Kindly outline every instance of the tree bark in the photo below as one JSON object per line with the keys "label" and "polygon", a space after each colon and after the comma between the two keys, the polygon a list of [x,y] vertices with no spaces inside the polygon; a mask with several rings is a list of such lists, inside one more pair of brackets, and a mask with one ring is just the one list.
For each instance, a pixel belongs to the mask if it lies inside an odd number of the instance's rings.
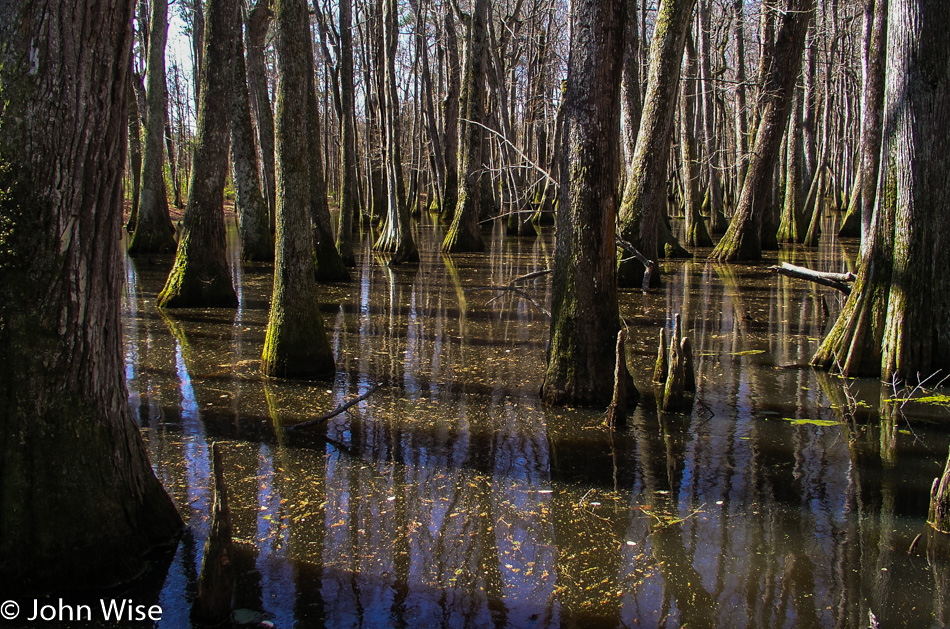
{"label": "tree bark", "polygon": [[453,13],[448,1],[444,5],[443,19],[447,65],[447,90],[443,105],[445,182],[442,196],[443,204],[441,211],[443,220],[452,222],[458,197],[458,158],[460,94],[461,90],[461,71],[458,50],[458,41]]}
{"label": "tree bark", "polygon": [[700,210],[701,202],[698,186],[699,179],[695,133],[696,121],[697,64],[696,51],[691,36],[687,34],[687,52],[686,73],[681,82],[680,109],[680,170],[683,183],[683,196],[686,234],[685,241],[687,245],[701,247],[712,247],[713,243],[708,232]]}
{"label": "tree bark", "polygon": [[124,377],[120,328],[123,266],[121,257],[122,173],[126,161],[132,2],[56,3],[8,0],[0,9],[0,182],[0,353],[0,588],[32,591],[109,586],[135,578],[146,569],[145,554],[158,545],[172,542],[182,526],[174,506],[153,473],[143,441],[130,416]]}
{"label": "tree bark", "polygon": [[129,167],[131,171],[132,182],[131,203],[130,213],[125,229],[130,233],[134,232],[138,217],[139,197],[141,189],[142,159],[142,150],[140,118],[135,96],[128,98],[128,123],[129,145]]}
{"label": "tree bark", "polygon": [[165,65],[165,50],[168,26],[167,13],[167,3],[153,2],[150,17],[147,71],[147,115],[145,121],[145,141],[143,156],[141,190],[136,227],[129,245],[129,254],[134,256],[161,253],[169,253],[175,250],[174,230],[169,213],[163,169],[165,118],[167,114],[167,95]]}
{"label": "tree bark", "polygon": [[867,18],[872,22],[868,31],[865,78],[863,91],[860,151],[860,171],[856,179],[855,190],[844,223],[854,227],[848,228],[843,226],[838,235],[861,236],[862,250],[870,240],[873,213],[880,163],[883,125],[882,127],[885,86],[885,65],[886,61],[888,0],[868,0]]}
{"label": "tree bark", "polygon": [[341,169],[342,179],[338,225],[335,245],[341,259],[346,266],[355,266],[354,245],[354,220],[359,209],[357,189],[357,170],[354,74],[354,64],[352,34],[352,0],[340,0],[339,6],[340,54],[339,63],[341,106]]}
{"label": "tree bark", "polygon": [[467,252],[484,250],[484,244],[480,231],[482,163],[483,129],[484,119],[487,64],[487,24],[490,5],[488,0],[476,0],[468,27],[460,106],[461,113],[459,137],[461,143],[458,170],[459,189],[453,220],[442,244],[442,252]]}
{"label": "tree bark", "polygon": [[798,243],[802,242],[806,228],[802,214],[803,204],[801,197],[802,179],[802,134],[801,117],[802,113],[801,92],[796,90],[786,134],[786,148],[784,196],[777,238],[780,243]]}
{"label": "tree bark", "polygon": [[309,76],[312,60],[306,0],[278,0],[276,7],[278,70],[279,74],[276,123],[277,157],[277,211],[276,256],[271,306],[260,369],[266,377],[317,378],[333,376],[335,363],[319,310],[313,266],[314,249],[310,213],[310,167],[308,161],[308,124],[300,124],[307,119]]}
{"label": "tree bark", "polygon": [[[310,176],[309,182],[310,208],[314,242],[315,278],[325,282],[342,282],[351,279],[346,264],[335,244],[333,236],[327,194],[327,186],[324,177],[323,156],[321,150],[321,132],[319,111],[314,82],[312,60],[308,68],[307,109],[307,128],[308,140],[307,145]],[[311,52],[310,59],[314,58]]]}
{"label": "tree bark", "polygon": [[241,259],[245,261],[274,261],[274,242],[269,227],[268,209],[263,195],[254,139],[250,108],[250,98],[247,83],[243,40],[239,27],[235,39],[235,50],[232,74],[233,78],[231,133],[231,157],[236,195],[236,206],[241,247]]}
{"label": "tree bark", "polygon": [[872,237],[864,249],[855,286],[835,324],[810,363],[850,375],[864,374],[903,379],[923,378],[937,370],[950,368],[950,294],[932,288],[942,285],[950,260],[950,249],[946,245],[950,230],[944,207],[950,192],[950,67],[950,47],[946,47],[946,26],[950,21],[950,6],[939,0],[890,0],[887,19],[887,60],[881,172],[874,209]]}
{"label": "tree bark", "polygon": [[237,0],[209,0],[206,8],[203,58],[205,70],[201,78],[201,94],[194,153],[194,159],[182,229],[174,265],[156,302],[159,308],[202,307],[236,307],[238,303],[226,257],[226,235],[223,212],[223,195],[228,166],[228,152],[231,123],[231,107],[220,105],[233,103],[233,60],[237,15]]}
{"label": "tree bark", "polygon": [[401,193],[402,173],[400,142],[399,107],[396,85],[395,63],[398,41],[398,4],[396,0],[384,0],[383,20],[384,38],[384,74],[383,79],[385,96],[383,110],[385,121],[385,136],[387,211],[386,219],[379,237],[374,246],[375,250],[390,254],[389,265],[397,265],[403,262],[419,263],[419,256],[412,234],[409,212]]}
{"label": "tree bark", "polygon": [[793,99],[795,82],[800,71],[805,34],[814,12],[814,0],[788,0],[787,10],[783,14],[774,49],[775,53],[767,79],[761,87],[759,103],[761,113],[751,162],[738,204],[728,230],[709,257],[721,261],[756,260],[761,259],[763,218],[766,213],[773,210],[766,206],[773,197],[774,174]]}
{"label": "tree bark", "polygon": [[258,141],[261,154],[261,167],[265,198],[268,205],[271,231],[275,231],[276,211],[275,153],[275,140],[274,117],[271,105],[266,76],[265,41],[271,19],[270,8],[270,0],[258,0],[249,14],[246,26],[247,69],[251,108],[257,125]]}
{"label": "tree bark", "polygon": [[[627,178],[619,213],[619,223],[623,239],[633,244],[650,260],[685,254],[665,225],[664,218],[667,194],[667,174],[676,101],[682,58],[695,0],[664,0],[660,6],[651,46],[649,75],[643,106],[643,113],[633,159],[627,169]],[[638,262],[632,260],[619,264],[618,279],[621,286],[630,287],[639,286],[644,270]],[[660,274],[654,273],[654,285],[658,285]]]}
{"label": "tree bark", "polygon": [[[616,141],[620,128],[620,84],[623,44],[623,0],[585,0],[574,4],[571,28],[571,50],[568,62],[560,201],[557,223],[549,351],[541,396],[548,403],[607,407],[612,399],[615,345],[620,324],[616,277],[615,222],[620,164],[619,146]],[[627,384],[628,397],[636,391],[631,379]]]}
{"label": "tree bark", "polygon": [[744,6],[744,0],[733,0],[733,7],[734,20],[733,27],[733,37],[735,41],[736,49],[735,79],[736,83],[736,178],[736,185],[740,190],[744,181],[747,168],[748,138],[748,117],[747,112],[745,59]]}
{"label": "tree bark", "polygon": [[700,48],[699,56],[703,82],[701,93],[701,100],[703,108],[703,129],[708,177],[709,219],[710,217],[709,232],[720,234],[725,232],[728,226],[723,207],[724,206],[720,170],[720,154],[717,138],[715,120],[716,84],[712,76],[711,61],[712,55],[710,31],[710,0],[699,0]]}
{"label": "tree bark", "polygon": [[638,10],[639,0],[626,0],[625,16],[624,47],[621,86],[621,103],[624,157],[625,163],[632,161],[635,151],[642,113],[642,100],[640,92],[640,47],[641,43],[638,38]]}

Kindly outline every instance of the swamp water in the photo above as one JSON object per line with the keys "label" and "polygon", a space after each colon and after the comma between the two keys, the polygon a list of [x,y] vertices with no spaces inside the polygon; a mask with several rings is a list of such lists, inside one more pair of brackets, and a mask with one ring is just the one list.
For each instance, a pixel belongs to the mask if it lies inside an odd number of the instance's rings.
{"label": "swamp water", "polygon": [[[725,266],[699,259],[665,262],[664,287],[648,295],[624,291],[620,309],[629,328],[628,357],[637,386],[645,395],[621,432],[607,432],[600,412],[545,407],[538,400],[549,320],[538,306],[510,291],[482,290],[553,265],[552,233],[541,239],[508,239],[496,228],[484,254],[442,257],[440,227],[426,224],[415,231],[423,259],[419,267],[390,269],[374,258],[366,239],[352,283],[319,287],[324,318],[338,365],[335,380],[318,383],[263,381],[258,374],[272,280],[269,267],[242,266],[230,253],[241,306],[236,310],[158,311],[153,303],[168,270],[164,264],[128,261],[124,329],[130,402],[158,476],[172,495],[188,527],[169,565],[159,571],[151,598],[163,607],[162,627],[186,627],[211,510],[211,441],[221,445],[237,551],[236,621],[287,627],[630,627],[636,626],[791,627],[939,626],[950,619],[946,590],[950,569],[946,543],[925,525],[930,486],[946,459],[950,410],[941,405],[901,404],[888,385],[866,380],[844,380],[811,370],[806,363],[842,302],[834,291],[775,275],[764,264]],[[658,415],[649,389],[660,329],[680,313],[695,351],[698,389],[692,413]],[[783,252],[782,259],[824,270],[847,270],[846,248],[834,242],[820,250]],[[377,392],[320,426],[287,430],[287,426],[320,416],[378,386]],[[519,284],[540,306],[550,303],[550,275]]]}

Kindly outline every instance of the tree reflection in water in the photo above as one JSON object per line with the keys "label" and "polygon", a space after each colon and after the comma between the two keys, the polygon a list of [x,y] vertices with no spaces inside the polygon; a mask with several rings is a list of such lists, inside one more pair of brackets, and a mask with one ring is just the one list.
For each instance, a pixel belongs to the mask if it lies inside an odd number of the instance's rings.
{"label": "tree reflection in water", "polygon": [[[190,525],[157,595],[168,622],[186,622],[208,520],[210,441],[221,441],[231,497],[238,575],[236,602],[246,619],[269,619],[277,625],[353,627],[616,626],[866,626],[872,613],[882,625],[936,625],[946,619],[947,545],[925,529],[930,480],[940,472],[946,448],[945,411],[895,404],[872,381],[846,381],[807,369],[807,361],[839,303],[838,295],[767,272],[767,265],[725,266],[693,261],[668,262],[666,288],[649,295],[623,294],[622,315],[631,329],[628,354],[637,384],[649,383],[658,329],[680,313],[697,360],[697,403],[690,415],[658,414],[651,398],[643,400],[623,432],[607,433],[597,412],[546,408],[537,401],[549,323],[542,311],[510,291],[472,291],[550,267],[551,237],[521,240],[494,235],[485,254],[442,257],[439,225],[419,227],[420,269],[393,270],[375,262],[365,241],[354,283],[321,287],[323,308],[339,370],[333,383],[261,381],[257,374],[270,286],[268,267],[232,264],[241,303],[238,311],[158,312],[152,304],[168,269],[128,261],[124,324],[130,401],[156,469]],[[782,259],[827,270],[847,269],[846,249],[837,245],[810,252],[783,250]],[[288,430],[378,386],[380,390],[322,426]],[[549,301],[549,278],[543,275],[523,284],[539,304]],[[926,533],[910,555],[906,552],[917,533]]]}

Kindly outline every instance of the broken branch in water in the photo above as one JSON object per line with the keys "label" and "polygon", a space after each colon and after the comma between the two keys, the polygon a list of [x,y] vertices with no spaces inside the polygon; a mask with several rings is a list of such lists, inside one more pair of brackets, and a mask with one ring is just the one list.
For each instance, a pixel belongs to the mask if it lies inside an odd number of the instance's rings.
{"label": "broken branch in water", "polygon": [[630,243],[624,240],[617,233],[616,238],[617,246],[633,256],[644,266],[645,270],[641,288],[644,293],[648,292],[650,284],[651,278],[656,269],[656,264],[652,261],[648,259],[635,247]]}
{"label": "broken branch in water", "polygon": [[[512,292],[529,302],[539,310],[546,316],[550,318],[551,313],[540,304],[524,290],[516,286],[517,283],[537,278],[552,273],[552,269],[545,269],[519,276],[509,281],[507,285],[493,286],[479,286],[467,288],[468,291],[482,291],[486,290],[495,291]],[[498,298],[497,297],[489,300],[488,304]]]}
{"label": "broken branch in water", "polygon": [[356,404],[366,399],[381,388],[378,384],[372,387],[369,391],[339,406],[331,412],[317,418],[296,424],[287,426],[286,429],[290,430],[317,425],[321,424],[336,416],[341,414]]}
{"label": "broken branch in water", "polygon": [[816,271],[805,267],[796,266],[786,262],[782,262],[781,266],[770,266],[769,269],[778,273],[786,276],[809,281],[836,289],[848,296],[851,291],[851,285],[856,279],[855,273],[836,273]]}

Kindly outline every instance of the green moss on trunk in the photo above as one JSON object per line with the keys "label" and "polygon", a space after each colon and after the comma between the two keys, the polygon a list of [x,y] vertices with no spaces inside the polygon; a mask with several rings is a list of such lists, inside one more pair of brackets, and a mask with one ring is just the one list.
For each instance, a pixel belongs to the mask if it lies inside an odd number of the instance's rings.
{"label": "green moss on trunk", "polygon": [[260,369],[266,377],[319,378],[330,376],[335,372],[334,360],[319,309],[312,262],[314,254],[310,213],[310,192],[311,176],[308,155],[308,125],[299,122],[308,119],[307,115],[312,58],[307,21],[307,8],[304,0],[279,0],[276,10],[279,87],[277,95],[276,134],[278,154],[276,258],[271,306]]}
{"label": "green moss on trunk", "polygon": [[203,307],[237,307],[237,300],[226,257],[226,240],[223,211],[223,195],[228,163],[228,151],[231,123],[231,107],[220,105],[232,103],[233,87],[232,61],[235,42],[236,0],[209,0],[206,10],[203,62],[206,71],[202,73],[196,143],[188,199],[183,220],[183,229],[174,264],[165,285],[156,302],[162,308]]}

